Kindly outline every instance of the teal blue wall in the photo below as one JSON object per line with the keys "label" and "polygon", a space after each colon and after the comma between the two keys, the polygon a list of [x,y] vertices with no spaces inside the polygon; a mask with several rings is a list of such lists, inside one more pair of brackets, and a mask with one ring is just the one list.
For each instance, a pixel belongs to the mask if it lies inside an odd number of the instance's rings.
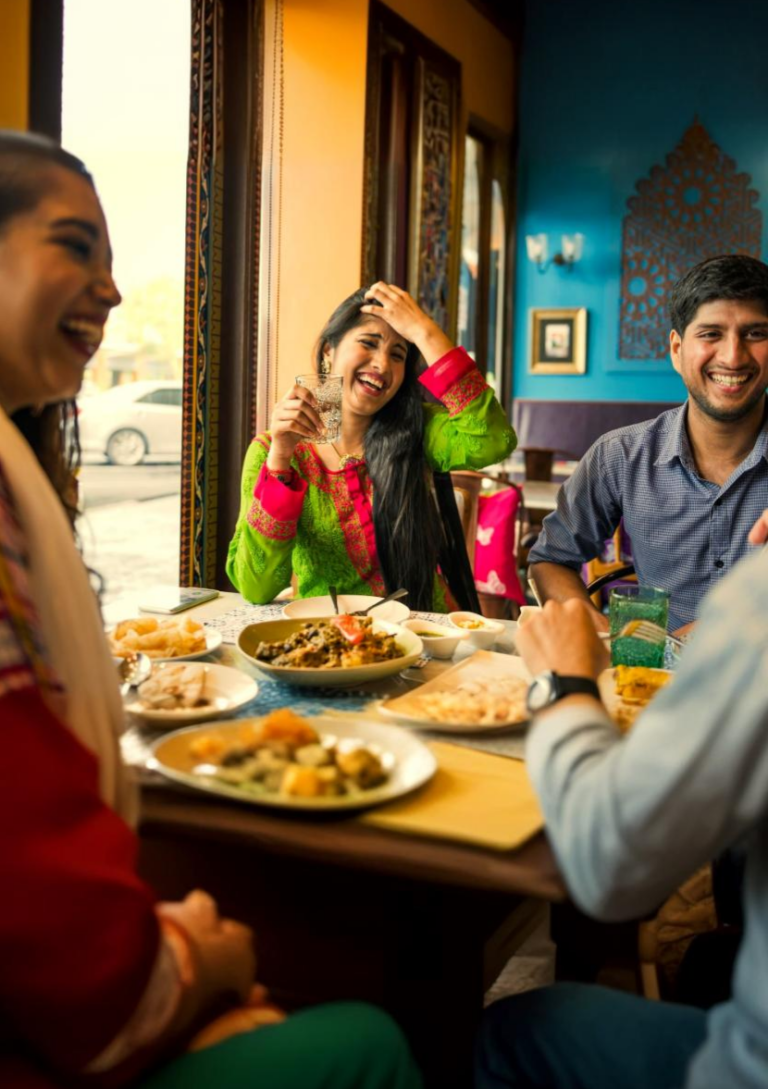
{"label": "teal blue wall", "polygon": [[[647,0],[635,5],[613,0],[528,0],[521,69],[517,279],[515,297],[514,396],[548,399],[670,401],[683,400],[685,389],[667,360],[618,360],[619,294],[622,219],[636,183],[673,150],[697,115],[721,150],[736,160],[737,169],[750,174],[763,216],[763,257],[768,215],[768,0]],[[530,350],[529,308],[580,306],[588,308],[588,360],[586,376],[541,377],[527,373]],[[559,234],[580,231],[585,235],[584,258],[571,271],[553,266],[543,275],[526,259],[525,235],[545,231],[559,243]]]}

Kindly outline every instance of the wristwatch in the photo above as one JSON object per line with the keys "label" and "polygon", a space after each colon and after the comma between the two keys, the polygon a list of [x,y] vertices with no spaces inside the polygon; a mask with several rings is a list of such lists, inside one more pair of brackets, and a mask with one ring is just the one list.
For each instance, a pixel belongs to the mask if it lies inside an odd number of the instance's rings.
{"label": "wristwatch", "polygon": [[597,683],[592,679],[584,677],[568,676],[561,675],[551,671],[544,671],[535,676],[529,687],[527,695],[527,708],[532,714],[540,711],[568,695],[575,694],[586,694],[601,699]]}

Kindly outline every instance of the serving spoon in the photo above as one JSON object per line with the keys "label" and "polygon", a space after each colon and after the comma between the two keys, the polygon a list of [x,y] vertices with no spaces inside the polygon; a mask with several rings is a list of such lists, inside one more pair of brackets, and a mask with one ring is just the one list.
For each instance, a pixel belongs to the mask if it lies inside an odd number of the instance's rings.
{"label": "serving spoon", "polygon": [[337,590],[335,586],[329,586],[328,589],[329,595],[331,599],[334,610],[336,615],[340,615],[337,597]]}
{"label": "serving spoon", "polygon": [[152,671],[152,660],[144,653],[133,653],[121,659],[117,668],[120,684],[121,695],[126,695],[131,687],[137,686],[144,682],[150,675]]}

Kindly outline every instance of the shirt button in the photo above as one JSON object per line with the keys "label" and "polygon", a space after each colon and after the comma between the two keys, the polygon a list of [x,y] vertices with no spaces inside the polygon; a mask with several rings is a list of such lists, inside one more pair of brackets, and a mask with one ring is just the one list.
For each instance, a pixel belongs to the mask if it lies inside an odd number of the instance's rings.
{"label": "shirt button", "polygon": [[724,561],[720,560],[716,560],[714,567],[718,569],[722,569],[724,566]]}

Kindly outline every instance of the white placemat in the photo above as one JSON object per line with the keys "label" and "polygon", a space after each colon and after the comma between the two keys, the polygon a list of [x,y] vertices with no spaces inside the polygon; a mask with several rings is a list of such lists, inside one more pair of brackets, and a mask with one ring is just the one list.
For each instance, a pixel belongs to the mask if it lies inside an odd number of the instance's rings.
{"label": "white placemat", "polygon": [[[236,644],[239,635],[243,628],[250,624],[282,618],[284,602],[278,602],[265,605],[246,605],[240,606],[222,615],[204,620],[205,626],[220,632],[224,643]],[[411,617],[440,625],[447,624],[447,615],[430,612],[412,612]]]}

